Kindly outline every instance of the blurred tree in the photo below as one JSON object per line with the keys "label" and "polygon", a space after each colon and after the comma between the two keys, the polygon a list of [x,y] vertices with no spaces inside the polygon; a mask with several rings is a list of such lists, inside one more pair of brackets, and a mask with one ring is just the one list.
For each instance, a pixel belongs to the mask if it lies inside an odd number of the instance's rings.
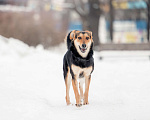
{"label": "blurred tree", "polygon": [[75,7],[74,9],[80,16],[83,23],[83,29],[86,30],[91,30],[93,33],[93,37],[95,46],[98,46],[100,42],[99,41],[98,33],[99,21],[100,16],[101,12],[99,5],[100,6],[99,0],[74,0]]}
{"label": "blurred tree", "polygon": [[5,0],[0,0],[0,4],[6,4]]}

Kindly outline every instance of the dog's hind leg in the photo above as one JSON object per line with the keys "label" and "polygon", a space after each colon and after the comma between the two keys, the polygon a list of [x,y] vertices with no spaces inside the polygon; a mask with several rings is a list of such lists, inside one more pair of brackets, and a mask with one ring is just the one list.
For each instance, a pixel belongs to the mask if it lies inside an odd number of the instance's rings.
{"label": "dog's hind leg", "polygon": [[68,67],[68,72],[65,80],[66,88],[66,101],[67,105],[70,105],[71,104],[70,101],[69,93],[71,81],[71,76],[69,68]]}

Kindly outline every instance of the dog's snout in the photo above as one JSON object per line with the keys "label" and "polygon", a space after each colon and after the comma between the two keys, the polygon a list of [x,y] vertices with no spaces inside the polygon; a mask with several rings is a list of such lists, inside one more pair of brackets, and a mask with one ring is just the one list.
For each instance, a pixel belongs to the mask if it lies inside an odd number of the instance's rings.
{"label": "dog's snout", "polygon": [[82,47],[85,48],[86,48],[86,44],[82,44]]}

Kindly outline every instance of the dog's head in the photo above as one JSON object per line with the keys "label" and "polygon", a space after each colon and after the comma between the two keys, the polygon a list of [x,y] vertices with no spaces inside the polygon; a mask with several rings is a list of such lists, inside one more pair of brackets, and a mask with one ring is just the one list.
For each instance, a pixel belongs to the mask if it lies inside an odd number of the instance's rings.
{"label": "dog's head", "polygon": [[85,58],[89,52],[93,44],[93,40],[92,33],[91,31],[79,31],[73,30],[75,31],[72,31],[70,35],[70,39],[73,40],[75,47],[77,51],[81,56]]}

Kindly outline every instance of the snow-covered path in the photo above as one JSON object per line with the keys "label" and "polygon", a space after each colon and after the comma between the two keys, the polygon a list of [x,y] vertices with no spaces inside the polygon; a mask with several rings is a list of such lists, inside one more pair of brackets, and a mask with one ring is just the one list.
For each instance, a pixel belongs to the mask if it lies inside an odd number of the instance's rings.
{"label": "snow-covered path", "polygon": [[[43,50],[41,46],[39,46],[36,48],[29,47],[23,43],[19,41],[12,39],[6,40],[2,37],[0,37],[0,120],[55,120],[59,119],[72,120],[72,119],[77,120],[84,119],[93,120],[150,120],[150,61],[146,60],[109,60],[99,61],[98,57],[98,53],[95,54],[95,70],[92,76],[92,82],[91,80],[89,99],[90,104],[86,106],[78,107],[73,106],[75,105],[66,106],[65,99],[65,86],[63,78],[62,66],[63,52],[59,53],[51,50],[47,51]],[[72,104],[76,103],[75,102],[74,95],[71,87],[70,95]]]}

